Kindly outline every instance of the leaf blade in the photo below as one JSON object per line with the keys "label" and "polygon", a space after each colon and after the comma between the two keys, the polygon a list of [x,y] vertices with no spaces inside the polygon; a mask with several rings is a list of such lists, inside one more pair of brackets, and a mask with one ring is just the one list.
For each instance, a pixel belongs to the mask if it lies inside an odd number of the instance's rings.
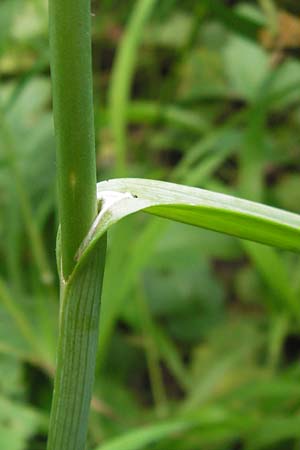
{"label": "leaf blade", "polygon": [[141,179],[115,179],[98,183],[97,187],[98,199],[102,203],[101,210],[88,235],[79,250],[79,256],[88,251],[102,234],[106,232],[109,227],[123,218],[139,211],[143,211],[158,216],[235,236],[239,238],[250,240],[296,252],[300,251],[300,216],[295,214],[261,204],[214,192],[166,182]]}

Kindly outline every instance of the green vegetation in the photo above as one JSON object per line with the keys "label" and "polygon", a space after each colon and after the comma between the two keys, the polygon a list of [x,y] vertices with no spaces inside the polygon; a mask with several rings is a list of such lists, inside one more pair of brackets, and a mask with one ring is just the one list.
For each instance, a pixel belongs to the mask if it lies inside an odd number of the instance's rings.
{"label": "green vegetation", "polygon": [[[57,162],[52,121],[47,28],[48,12],[45,0],[3,0],[0,6],[0,65],[2,74],[0,100],[0,179],[2,195],[0,302],[0,446],[12,449],[84,450],[135,450],[139,449],[174,450],[299,449],[300,354],[299,301],[299,151],[300,64],[298,60],[300,22],[296,6],[282,2],[281,9],[272,1],[232,2],[186,0],[118,2],[111,0],[91,4],[83,0],[50,1],[50,44]],[[90,27],[92,21],[94,71],[92,77]],[[59,219],[56,204],[56,177],[58,181]],[[95,134],[93,114],[92,80],[94,84]],[[101,290],[102,302],[98,336]],[[56,258],[60,281],[56,278]],[[55,367],[55,390],[52,398]]]}

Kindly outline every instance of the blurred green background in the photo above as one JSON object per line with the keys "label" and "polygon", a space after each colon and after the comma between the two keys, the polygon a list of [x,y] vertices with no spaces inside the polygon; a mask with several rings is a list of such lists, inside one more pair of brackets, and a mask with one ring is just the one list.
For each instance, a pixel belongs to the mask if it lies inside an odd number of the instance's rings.
{"label": "blurred green background", "polygon": [[[187,226],[139,215],[125,220],[110,231],[103,299],[97,370],[88,441],[88,450],[201,450],[300,450],[300,258],[296,255]],[[98,180],[127,176],[169,180],[240,196],[300,213],[300,6],[297,0],[228,1],[224,0],[93,0],[92,6],[95,115]],[[58,284],[55,265],[55,243],[58,221],[56,204],[55,153],[52,118],[46,0],[0,0],[0,257],[0,448],[14,450],[45,450],[53,378],[58,322]]]}

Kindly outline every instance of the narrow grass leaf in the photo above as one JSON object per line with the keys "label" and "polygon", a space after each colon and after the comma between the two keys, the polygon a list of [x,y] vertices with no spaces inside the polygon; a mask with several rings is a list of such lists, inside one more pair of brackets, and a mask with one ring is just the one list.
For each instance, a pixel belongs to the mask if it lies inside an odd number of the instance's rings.
{"label": "narrow grass leaf", "polygon": [[130,95],[130,88],[136,64],[138,50],[144,28],[157,0],[138,0],[135,5],[128,25],[117,52],[116,60],[113,68],[111,85],[110,90],[110,102],[111,124],[116,143],[116,147],[117,167],[119,172],[125,171],[126,162],[126,114],[127,106]]}
{"label": "narrow grass leaf", "polygon": [[98,199],[100,203],[100,212],[78,252],[78,257],[89,252],[100,236],[104,234],[109,227],[123,218],[139,211],[144,211],[162,217],[235,236],[241,238],[294,251],[300,251],[300,216],[295,214],[261,204],[197,188],[193,188],[165,182],[140,179],[116,179],[98,183]]}
{"label": "narrow grass leaf", "polygon": [[96,450],[139,450],[144,448],[174,434],[180,433],[185,431],[192,427],[192,423],[185,420],[175,420],[169,422],[156,424],[147,426],[131,431],[120,437],[114,439],[100,447]]}
{"label": "narrow grass leaf", "polygon": [[101,446],[96,448],[96,450],[140,450],[148,447],[164,439],[176,437],[181,433],[194,429],[208,430],[215,427],[221,426],[230,427],[231,421],[238,424],[239,420],[229,412],[219,407],[204,408],[200,413],[198,412],[175,419],[149,425],[130,431],[122,436],[113,439]]}

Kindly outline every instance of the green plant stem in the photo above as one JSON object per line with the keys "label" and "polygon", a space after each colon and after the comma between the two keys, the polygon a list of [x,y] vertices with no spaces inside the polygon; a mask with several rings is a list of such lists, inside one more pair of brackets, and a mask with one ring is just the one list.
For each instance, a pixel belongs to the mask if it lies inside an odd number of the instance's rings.
{"label": "green plant stem", "polygon": [[63,273],[65,278],[69,276],[75,265],[75,254],[81,242],[85,236],[96,214],[96,173],[92,82],[91,45],[90,33],[91,23],[90,2],[86,0],[49,0],[50,26],[50,40],[54,117],[57,146],[57,170],[59,193],[59,200],[61,231],[61,248]]}
{"label": "green plant stem", "polygon": [[50,45],[55,129],[57,144],[58,193],[60,212],[60,231],[57,246],[58,263],[61,283],[60,308],[60,324],[56,371],[47,449],[52,450],[83,450],[85,446],[94,377],[97,346],[101,292],[105,261],[106,239],[105,236],[83,261],[76,258],[76,254],[97,213],[96,188],[96,174],[92,85],[90,4],[90,0],[50,0]]}

